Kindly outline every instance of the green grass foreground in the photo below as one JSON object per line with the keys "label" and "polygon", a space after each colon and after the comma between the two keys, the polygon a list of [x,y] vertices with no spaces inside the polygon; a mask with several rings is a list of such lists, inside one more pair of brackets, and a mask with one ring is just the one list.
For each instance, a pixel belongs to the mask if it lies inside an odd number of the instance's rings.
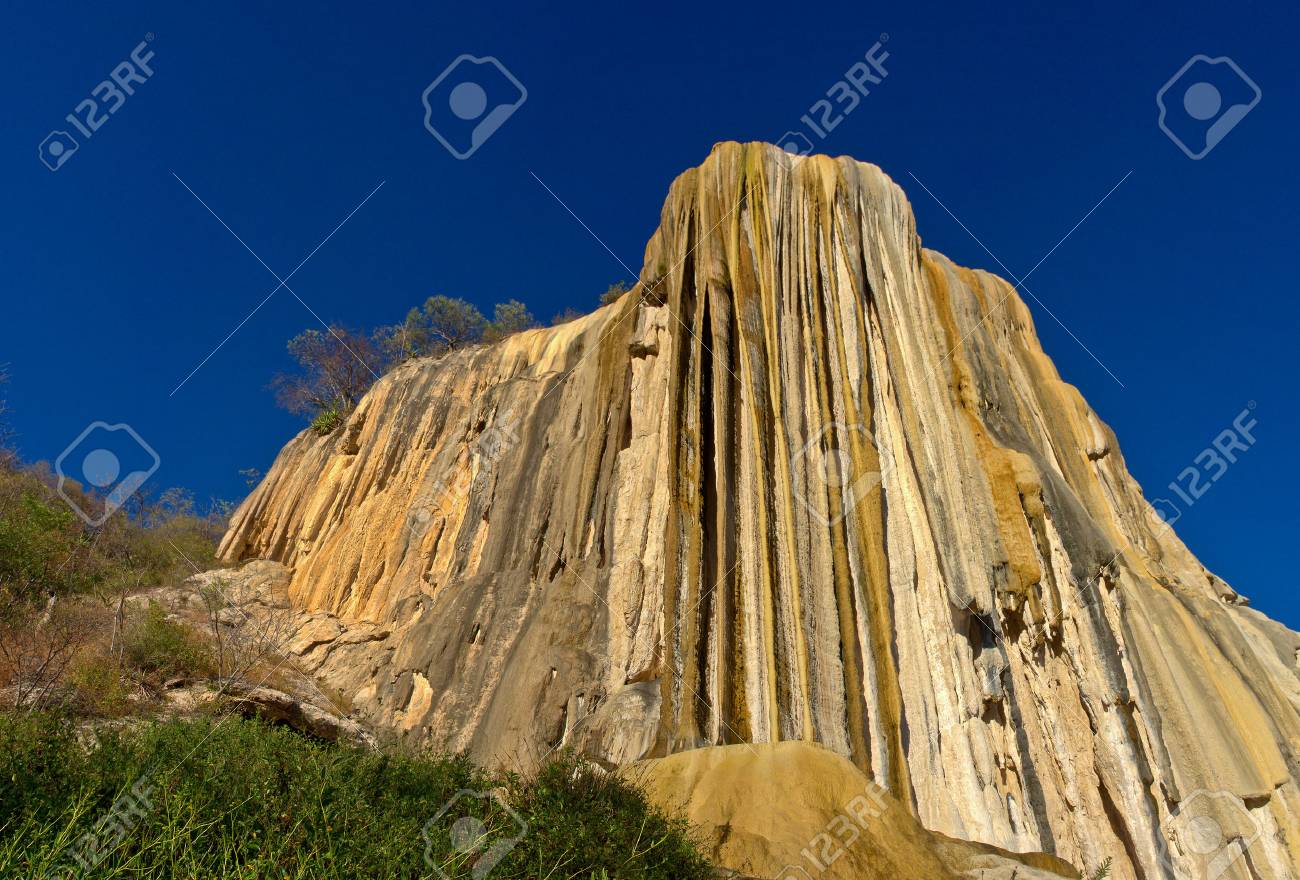
{"label": "green grass foreground", "polygon": [[[72,725],[52,715],[0,713],[0,877],[7,878],[291,878],[681,878],[710,878],[710,866],[692,843],[685,825],[658,812],[633,785],[562,755],[531,778],[485,771],[463,757],[380,754],[310,741],[284,728],[236,719],[165,722],[99,734],[93,747],[79,741]],[[496,861],[486,874],[474,870]]]}

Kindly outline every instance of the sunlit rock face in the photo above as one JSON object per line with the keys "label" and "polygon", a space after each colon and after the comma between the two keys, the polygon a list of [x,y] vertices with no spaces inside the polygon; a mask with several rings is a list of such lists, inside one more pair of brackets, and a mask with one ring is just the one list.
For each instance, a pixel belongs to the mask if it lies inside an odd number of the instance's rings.
{"label": "sunlit rock face", "polygon": [[1026,306],[1007,282],[922,249],[906,195],[877,168],[848,158],[794,157],[768,145],[724,143],[673,183],[636,287],[619,301],[571,323],[401,367],[382,378],[335,436],[298,435],[237,513],[221,550],[229,561],[264,557],[284,564],[308,634],[300,658],[376,728],[506,762],[529,762],[564,744],[615,765],[714,744],[808,740],[828,746],[886,787],[929,829],[1014,850],[1045,850],[1083,867],[1114,857],[1113,877],[1293,877],[1300,873],[1298,635],[1252,610],[1160,524],[1126,468],[1114,436],[1042,352]]}

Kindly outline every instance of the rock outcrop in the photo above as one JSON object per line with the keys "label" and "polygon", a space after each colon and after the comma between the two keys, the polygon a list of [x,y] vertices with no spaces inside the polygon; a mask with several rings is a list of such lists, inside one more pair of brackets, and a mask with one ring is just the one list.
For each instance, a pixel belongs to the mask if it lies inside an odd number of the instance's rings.
{"label": "rock outcrop", "polygon": [[335,436],[297,436],[235,516],[221,551],[228,560],[274,559],[288,568],[290,600],[313,620],[302,655],[367,721],[396,735],[470,750],[485,760],[529,761],[567,744],[611,765],[713,745],[799,741],[823,744],[893,794],[927,829],[1016,851],[1045,850],[1082,867],[1114,859],[1113,877],[1294,877],[1300,872],[1298,635],[1252,610],[1162,526],[1126,468],[1114,436],[1042,352],[1028,311],[1009,283],[922,249],[905,194],[877,168],[845,158],[793,157],[767,145],[723,144],[673,183],[636,287],[619,301],[571,323],[400,367],[379,380]]}
{"label": "rock outcrop", "polygon": [[746,876],[787,880],[896,880],[900,878],[1004,880],[1078,880],[1079,874],[1070,865],[1045,854],[1019,855],[926,832],[904,805],[876,785],[844,757],[811,743],[790,741],[772,744],[744,744],[697,749],[636,763],[621,771],[663,809],[687,818],[715,863]]}
{"label": "rock outcrop", "polygon": [[309,702],[277,689],[234,682],[225,682],[221,688],[226,698],[227,710],[275,724],[283,724],[301,733],[330,742],[339,742],[367,748],[375,747],[375,738],[356,722],[335,715]]}

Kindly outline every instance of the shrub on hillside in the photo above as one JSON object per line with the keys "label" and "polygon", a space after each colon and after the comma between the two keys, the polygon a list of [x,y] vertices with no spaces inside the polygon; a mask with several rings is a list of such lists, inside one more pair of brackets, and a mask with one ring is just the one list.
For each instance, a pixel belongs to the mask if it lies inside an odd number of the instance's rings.
{"label": "shrub on hillside", "polygon": [[[182,490],[170,489],[153,498],[134,495],[127,507],[97,528],[87,526],[53,488],[54,477],[40,465],[22,468],[0,466],[0,597],[42,604],[49,598],[92,592],[102,596],[113,596],[125,590],[154,587],[216,565],[215,550],[224,528],[224,516],[215,509],[205,515],[197,511],[192,497]],[[76,493],[75,487],[67,483],[63,491]]]}
{"label": "shrub on hillside", "polygon": [[68,691],[68,705],[78,716],[96,718],[115,718],[127,714],[131,707],[128,688],[116,659],[95,649],[80,654],[72,661],[67,677]]}
{"label": "shrub on hillside", "polygon": [[[113,609],[124,594],[178,583],[197,569],[216,568],[215,547],[224,527],[222,515],[200,515],[188,493],[171,489],[154,498],[133,497],[128,507],[95,529],[85,524],[57,494],[47,471],[38,466],[19,468],[0,465],[0,693],[5,704],[30,708],[54,705],[80,707],[92,715],[116,715],[123,701],[108,673],[95,677],[77,665],[87,652],[105,652],[113,635]],[[75,680],[66,680],[68,673],[77,673]]]}
{"label": "shrub on hillside", "polygon": [[93,608],[75,603],[52,601],[42,607],[0,592],[0,682],[4,682],[6,703],[27,710],[51,707],[66,702],[65,674],[86,644],[92,640],[97,622]]}
{"label": "shrub on hillside", "polygon": [[151,603],[129,623],[123,636],[124,658],[131,666],[160,682],[170,677],[209,675],[214,671],[213,662],[200,635],[186,624],[169,619],[163,607],[155,602]]}
{"label": "shrub on hillside", "polygon": [[94,566],[70,565],[87,542],[79,521],[65,503],[47,496],[40,484],[16,472],[0,475],[0,586],[16,596],[38,599],[50,593],[81,592],[95,581]]}

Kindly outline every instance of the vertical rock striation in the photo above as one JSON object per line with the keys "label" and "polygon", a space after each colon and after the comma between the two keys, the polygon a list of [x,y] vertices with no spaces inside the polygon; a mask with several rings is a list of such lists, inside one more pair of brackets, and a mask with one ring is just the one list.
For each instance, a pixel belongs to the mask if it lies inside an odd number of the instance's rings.
{"label": "vertical rock striation", "polygon": [[[809,740],[843,755],[908,806],[926,828],[1015,850],[1045,850],[1081,866],[1115,857],[1114,877],[1156,878],[1221,866],[1221,877],[1293,878],[1300,871],[1298,635],[1252,610],[1154,519],[1109,430],[1043,354],[1026,307],[1008,283],[921,248],[905,194],[877,168],[847,158],[793,157],[769,145],[725,143],[673,183],[636,287],[619,301],[572,323],[401,367],[380,379],[336,436],[297,436],[236,515],[221,551],[228,560],[275,559],[290,569],[290,595],[321,631],[302,658],[371,721],[399,735],[470,750],[489,760],[533,760],[563,743],[615,765],[713,744]],[[1232,845],[1207,854],[1188,821],[1210,817]]]}

